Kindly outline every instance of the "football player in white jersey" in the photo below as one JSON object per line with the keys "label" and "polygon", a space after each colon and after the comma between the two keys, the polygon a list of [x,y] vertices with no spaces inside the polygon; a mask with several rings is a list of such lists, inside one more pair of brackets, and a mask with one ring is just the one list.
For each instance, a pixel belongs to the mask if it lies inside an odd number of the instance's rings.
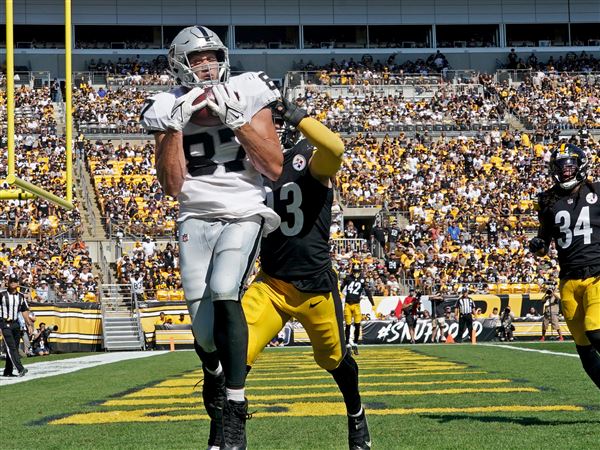
{"label": "football player in white jersey", "polygon": [[[204,373],[203,400],[211,420],[209,449],[246,449],[245,423],[248,405],[244,395],[248,338],[247,325],[239,299],[245,280],[254,264],[261,236],[279,227],[280,218],[264,204],[265,194],[261,174],[275,181],[282,172],[283,154],[268,105],[281,96],[278,89],[264,73],[250,72],[230,77],[228,50],[214,32],[202,25],[184,28],[173,40],[168,55],[171,72],[178,86],[170,91],[158,94],[148,99],[141,114],[144,127],[155,136],[157,176],[166,194],[177,197],[180,208],[178,223],[182,282],[191,317],[197,352],[201,359]],[[223,124],[210,127],[196,125],[189,121],[193,114],[203,108],[209,108]],[[215,99],[206,95],[193,104],[210,86]]]}

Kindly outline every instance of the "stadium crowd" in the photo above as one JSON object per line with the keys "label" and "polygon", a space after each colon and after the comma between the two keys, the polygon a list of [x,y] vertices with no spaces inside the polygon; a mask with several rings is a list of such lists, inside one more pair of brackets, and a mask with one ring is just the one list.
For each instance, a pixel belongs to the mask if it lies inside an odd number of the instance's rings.
{"label": "stadium crowd", "polygon": [[444,125],[449,125],[448,130],[475,129],[492,124],[499,127],[504,120],[504,108],[502,103],[485,94],[476,87],[470,90],[457,93],[452,86],[435,88],[431,96],[414,98],[404,98],[401,92],[384,94],[377,92],[362,92],[357,95],[331,96],[328,92],[307,90],[305,95],[296,99],[297,103],[302,104],[312,116],[339,132],[355,132],[368,131],[377,132],[400,131],[411,125],[436,125],[442,131]]}
{"label": "stadium crowd", "polygon": [[578,73],[587,73],[600,71],[600,59],[595,57],[593,54],[582,51],[579,55],[574,52],[569,52],[564,56],[560,56],[556,59],[552,55],[545,61],[541,61],[534,51],[527,58],[521,58],[514,48],[508,53],[506,68],[513,70],[527,70],[529,69],[546,73],[563,73],[567,72]]}
{"label": "stadium crowd", "polygon": [[[32,89],[25,85],[21,85],[15,91],[15,130],[16,138],[22,139],[31,134],[38,134],[44,131],[50,134],[56,134],[56,124],[54,107],[51,101],[50,92],[50,87],[45,87],[36,89]],[[5,139],[7,122],[6,116],[7,110],[5,90],[0,90],[0,122],[2,125],[2,133]]]}
{"label": "stadium crowd", "polygon": [[104,142],[98,141],[94,143],[86,142],[84,148],[88,168],[92,177],[97,200],[106,225],[114,228],[111,233],[120,231],[132,235],[173,236],[175,228],[175,222],[178,212],[177,205],[174,199],[165,196],[155,176],[153,144],[149,141],[142,145],[129,144],[115,145],[110,141]]}
{"label": "stadium crowd", "polygon": [[20,291],[29,295],[30,299],[39,303],[70,302],[97,302],[98,298],[99,277],[93,273],[92,268],[93,264],[86,243],[79,239],[72,241],[55,239],[51,237],[42,237],[37,240],[15,244],[11,246],[4,242],[0,243],[0,279],[4,284],[10,275],[18,276]]}
{"label": "stadium crowd", "polygon": [[600,76],[570,76],[564,73],[547,75],[543,72],[536,72],[517,86],[504,89],[501,93],[510,111],[522,121],[528,129],[543,130],[592,128],[600,128],[600,99],[597,94],[600,86]]}
{"label": "stadium crowd", "polygon": [[114,89],[101,87],[97,89],[87,84],[82,84],[73,91],[73,114],[75,125],[82,132],[90,132],[89,128],[93,126],[97,132],[111,133],[140,134],[143,130],[139,123],[139,116],[144,100],[150,93],[135,86],[125,86]]}
{"label": "stadium crowd", "polygon": [[181,280],[179,270],[179,253],[178,246],[170,242],[160,248],[152,238],[144,237],[143,241],[137,241],[129,251],[119,258],[116,265],[118,283],[131,285],[133,292],[138,295],[139,300],[157,300],[161,301],[172,300],[183,300]]}
{"label": "stadium crowd", "polygon": [[108,85],[116,84],[135,85],[168,85],[171,81],[170,77],[167,72],[168,64],[166,57],[162,55],[150,60],[142,60],[139,55],[134,58],[119,58],[114,62],[111,60],[104,61],[100,57],[96,62],[95,58],[90,60],[87,67],[90,72],[103,72],[107,74],[107,81]]}

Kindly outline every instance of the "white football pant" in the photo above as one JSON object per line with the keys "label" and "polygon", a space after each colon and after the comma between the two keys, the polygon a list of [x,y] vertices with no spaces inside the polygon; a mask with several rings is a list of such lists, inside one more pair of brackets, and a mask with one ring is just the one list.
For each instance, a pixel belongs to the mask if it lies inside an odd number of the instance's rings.
{"label": "white football pant", "polygon": [[182,282],[196,340],[205,352],[211,352],[216,350],[213,337],[214,317],[213,301],[226,300],[239,300],[244,284],[252,269],[259,250],[262,227],[262,217],[257,216],[232,222],[189,218],[179,225],[180,266]]}

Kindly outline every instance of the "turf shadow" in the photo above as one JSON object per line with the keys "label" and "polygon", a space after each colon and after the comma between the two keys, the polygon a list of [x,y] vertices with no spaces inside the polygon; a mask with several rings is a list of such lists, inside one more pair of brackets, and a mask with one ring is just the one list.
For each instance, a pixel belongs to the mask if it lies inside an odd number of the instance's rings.
{"label": "turf shadow", "polygon": [[585,419],[579,420],[545,420],[535,417],[519,417],[497,416],[481,416],[469,415],[447,414],[436,415],[426,414],[424,415],[418,415],[423,418],[428,418],[436,420],[441,423],[449,423],[447,422],[462,420],[477,421],[485,423],[509,423],[524,426],[550,426],[563,425],[586,424],[593,424],[600,425],[600,419],[596,420],[589,420]]}

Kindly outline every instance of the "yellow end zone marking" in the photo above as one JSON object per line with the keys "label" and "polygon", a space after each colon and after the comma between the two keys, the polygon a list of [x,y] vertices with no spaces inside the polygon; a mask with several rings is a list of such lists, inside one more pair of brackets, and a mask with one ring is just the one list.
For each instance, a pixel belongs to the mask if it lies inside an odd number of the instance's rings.
{"label": "yellow end zone marking", "polygon": [[[443,366],[434,366],[418,369],[402,369],[402,372],[386,373],[360,373],[360,378],[371,377],[406,377],[422,375],[463,375],[487,373],[488,372],[475,370],[471,371],[466,371],[464,366],[451,367]],[[302,376],[302,380],[315,380],[321,378],[332,378],[324,369],[314,369],[306,372],[319,374],[321,375],[309,375],[307,374]],[[199,372],[197,373],[180,375],[177,379],[192,379],[197,381],[205,376]],[[248,377],[249,380],[273,381],[273,377],[255,376],[254,368]],[[285,378],[278,375],[277,380],[299,380],[298,376]],[[261,373],[261,375],[269,375],[266,373]],[[299,370],[293,373],[298,374]]]}
{"label": "yellow end zone marking", "polygon": [[[375,363],[368,361],[359,363],[359,369],[380,368],[408,368],[429,367],[433,366],[440,367],[453,367],[464,366],[466,365],[452,362],[438,361],[430,361],[418,363],[404,362],[393,362],[389,361],[386,363]],[[306,364],[289,364],[276,366],[272,365],[266,365],[254,366],[252,370],[261,372],[268,371],[279,371],[287,369],[309,369],[318,367],[314,361]]]}
{"label": "yellow end zone marking", "polygon": [[[434,365],[436,366],[399,368],[400,370],[408,372],[415,372],[419,371],[422,372],[434,370],[447,370],[458,369],[463,370],[468,367],[464,365],[457,365],[453,366],[445,365]],[[323,369],[316,367],[313,369],[293,370],[296,375],[305,375],[323,372]],[[266,370],[255,370],[253,367],[252,373],[256,373],[265,376],[269,374],[278,375],[282,372],[278,369]],[[362,377],[363,373],[370,371],[380,371],[380,367],[365,367],[359,366],[360,370],[360,376]],[[398,366],[392,366],[388,368],[395,368]]]}
{"label": "yellow end zone marking", "polygon": [[[361,387],[376,386],[394,386],[417,385],[434,385],[457,384],[495,384],[510,383],[511,379],[475,379],[465,380],[458,379],[454,380],[420,381],[411,381],[393,382],[389,381],[383,382],[360,382]],[[272,386],[251,386],[247,389],[251,392],[256,391],[291,390],[296,390],[300,389],[304,390],[322,388],[338,388],[332,378],[329,384],[299,384],[282,386],[278,385]],[[195,384],[185,380],[169,380],[160,383],[153,387],[164,389],[182,387],[188,387],[193,388]],[[298,381],[305,381],[303,379]]]}
{"label": "yellow end zone marking", "polygon": [[[196,421],[209,419],[207,415],[195,412],[197,408],[166,408],[159,411],[152,409],[141,409],[129,411],[108,411],[78,414],[55,420],[50,422],[51,425],[95,425],[103,423],[146,422]],[[575,412],[584,410],[584,408],[576,405],[553,405],[537,406],[515,405],[504,405],[500,406],[452,407],[428,408],[409,408],[377,409],[369,410],[368,415],[400,415],[423,414],[440,414],[459,413],[468,414],[506,412],[547,412],[568,411]],[[297,403],[287,406],[288,411],[268,412],[259,412],[253,417],[257,418],[282,417],[317,417],[337,415],[345,415],[345,408],[343,402],[337,403]],[[190,411],[190,414],[170,414],[168,413]]]}
{"label": "yellow end zone marking", "polygon": [[[452,395],[455,394],[478,393],[505,393],[528,392],[539,392],[539,389],[531,387],[482,387],[478,388],[458,388],[415,390],[362,391],[360,396],[367,397],[396,396],[408,396],[442,394]],[[189,396],[193,391],[188,388],[173,388],[169,389],[159,388],[147,388],[135,393],[129,394],[123,397],[125,399],[135,399],[153,397],[163,397],[155,399],[162,403],[162,401],[174,403],[184,403],[188,400],[191,402],[199,402],[199,396],[195,398]],[[340,395],[338,391],[333,389],[328,392],[306,392],[298,394],[286,394],[284,401],[289,400],[311,398],[322,398]],[[265,395],[248,393],[248,398],[252,400],[268,401],[277,400],[282,400],[282,394]],[[111,400],[113,405],[124,400]],[[177,396],[182,396],[182,398],[174,398]]]}
{"label": "yellow end zone marking", "polygon": [[[380,373],[370,374],[366,374],[360,373],[360,379],[367,378],[386,378],[409,377],[421,377],[424,375],[431,376],[464,375],[477,375],[488,374],[484,371],[408,371],[404,371],[401,373],[394,373],[384,374]],[[322,375],[312,376],[303,376],[300,380],[308,380],[331,379],[330,375],[323,370]],[[273,377],[253,377],[251,372],[247,381],[250,383],[257,381],[266,381],[273,382]],[[290,381],[299,380],[299,377],[277,377],[277,381]]]}

